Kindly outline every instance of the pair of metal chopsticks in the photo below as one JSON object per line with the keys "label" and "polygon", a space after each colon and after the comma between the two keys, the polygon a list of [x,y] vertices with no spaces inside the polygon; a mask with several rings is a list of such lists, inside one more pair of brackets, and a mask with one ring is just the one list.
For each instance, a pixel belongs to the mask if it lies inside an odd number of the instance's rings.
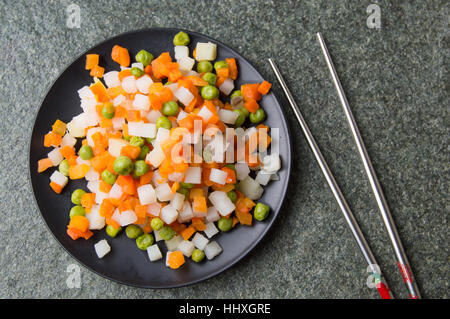
{"label": "pair of metal chopsticks", "polygon": [[[410,298],[420,298],[420,294],[416,283],[412,274],[410,266],[402,245],[382,190],[360,134],[356,123],[341,85],[332,61],[321,33],[316,34],[336,88],[354,138],[373,192],[374,192],[381,215],[391,241],[402,277],[408,289]],[[376,281],[376,287],[382,299],[391,299],[393,296],[382,274],[377,262],[354,217],[337,183],[324,158],[295,101],[274,61],[269,59],[270,64],[279,81],[281,86],[302,129],[317,161],[341,210],[364,257],[369,266],[370,271],[375,275]]]}

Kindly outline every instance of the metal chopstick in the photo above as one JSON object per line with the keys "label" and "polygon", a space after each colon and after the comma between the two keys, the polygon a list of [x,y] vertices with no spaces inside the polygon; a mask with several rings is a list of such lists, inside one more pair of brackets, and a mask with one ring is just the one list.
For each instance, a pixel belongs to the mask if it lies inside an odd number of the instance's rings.
{"label": "metal chopstick", "polygon": [[421,298],[417,284],[414,279],[408,259],[406,255],[399,236],[381,187],[359,131],[358,127],[351,110],[345,95],[341,84],[326,46],[323,36],[319,33],[316,34],[319,42],[334,84],[338,93],[339,98],[351,129],[359,154],[361,158],[373,192],[375,196],[383,221],[387,231],[394,250],[397,261],[397,265],[409,292],[409,297],[413,299]]}
{"label": "metal chopstick", "polygon": [[383,299],[389,299],[393,298],[392,294],[379,268],[375,258],[371,250],[360,229],[358,224],[351,211],[337,183],[324,158],[317,144],[290,91],[273,59],[268,60],[283,90],[298,121],[318,163],[338,204],[344,216],[361,251],[373,274],[379,275],[376,286],[380,294]]}

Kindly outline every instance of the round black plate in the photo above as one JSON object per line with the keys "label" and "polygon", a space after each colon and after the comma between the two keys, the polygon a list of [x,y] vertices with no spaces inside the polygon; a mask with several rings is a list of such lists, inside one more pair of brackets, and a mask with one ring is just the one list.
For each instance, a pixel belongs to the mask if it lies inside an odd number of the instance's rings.
{"label": "round black plate", "polygon": [[[280,135],[279,148],[283,168],[279,171],[280,180],[270,182],[261,201],[271,206],[271,213],[264,222],[255,222],[252,227],[238,226],[230,232],[218,234],[214,238],[223,248],[223,252],[215,259],[197,264],[189,260],[179,270],[172,270],[166,267],[164,258],[156,262],[150,262],[146,252],[137,249],[135,242],[127,238],[123,233],[116,238],[108,238],[104,230],[98,231],[88,240],[80,239],[74,242],[66,233],[66,226],[69,220],[69,211],[72,205],[70,199],[71,192],[78,188],[86,188],[86,181],[77,180],[69,182],[60,196],[56,194],[49,188],[49,177],[53,171],[52,168],[41,174],[37,174],[37,161],[45,156],[51,149],[43,147],[44,135],[51,129],[51,125],[57,119],[67,122],[82,111],[77,91],[80,87],[91,84],[92,80],[85,68],[85,54],[96,53],[101,56],[100,63],[107,71],[119,69],[119,65],[111,60],[110,55],[113,45],[118,44],[128,49],[132,58],[140,49],[145,49],[157,56],[162,52],[167,51],[174,57],[172,39],[179,29],[147,29],[123,34],[107,40],[84,53],[66,68],[53,84],[44,99],[37,114],[31,138],[29,159],[30,179],[36,202],[48,227],[61,245],[77,260],[95,273],[117,282],[134,286],[150,288],[163,288],[183,286],[205,280],[227,269],[249,253],[268,231],[279,212],[285,195],[289,180],[291,163],[291,148],[288,128],[281,107],[272,92],[263,98],[261,105],[268,113],[266,124],[273,128],[279,128]],[[229,57],[237,57],[240,78],[236,81],[236,88],[243,83],[253,83],[260,82],[264,79],[245,58],[227,46],[214,39],[194,32],[186,31],[191,36],[190,53],[194,49],[197,42],[212,42],[218,44],[218,59]],[[110,244],[112,251],[102,259],[97,258],[93,245],[104,237]],[[164,256],[166,249],[163,242],[158,242]]]}

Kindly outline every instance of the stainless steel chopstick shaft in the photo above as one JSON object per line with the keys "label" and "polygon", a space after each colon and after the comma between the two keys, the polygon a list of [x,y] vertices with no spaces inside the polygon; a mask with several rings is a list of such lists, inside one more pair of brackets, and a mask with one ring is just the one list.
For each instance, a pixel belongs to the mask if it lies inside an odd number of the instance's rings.
{"label": "stainless steel chopstick shaft", "polygon": [[[366,261],[372,268],[372,273],[377,273],[375,268],[377,264],[376,260],[355,219],[337,183],[324,158],[311,132],[298,107],[278,68],[273,60],[269,58],[269,62],[280,84],[302,129],[306,138],[321,169],[336,200],[339,206]],[[392,295],[381,273],[381,280],[386,289],[383,292],[379,289],[381,296],[388,294],[392,299]]]}
{"label": "stainless steel chopstick shaft", "polygon": [[406,255],[399,236],[381,187],[359,131],[358,127],[348,103],[341,84],[330,56],[324,40],[321,34],[317,33],[318,40],[319,42],[334,84],[338,93],[339,98],[351,129],[352,134],[356,143],[359,154],[361,158],[373,192],[375,196],[384,224],[386,228],[396,256],[398,266],[404,281],[409,291],[410,298],[421,298],[417,284],[414,279],[409,262]]}

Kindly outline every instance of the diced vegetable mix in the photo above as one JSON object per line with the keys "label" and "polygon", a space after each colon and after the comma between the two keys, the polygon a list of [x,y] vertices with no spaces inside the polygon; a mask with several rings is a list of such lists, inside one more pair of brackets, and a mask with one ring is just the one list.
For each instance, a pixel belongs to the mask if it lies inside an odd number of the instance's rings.
{"label": "diced vegetable mix", "polygon": [[[152,53],[142,50],[135,55],[136,63],[132,63],[128,50],[116,44],[112,49],[111,58],[120,65],[120,71],[106,71],[99,64],[99,54],[86,55],[86,67],[95,82],[78,90],[83,112],[67,123],[57,119],[44,139],[44,146],[53,148],[46,157],[38,161],[38,173],[44,172],[51,167],[59,166],[50,177],[50,186],[57,194],[61,193],[70,179],[86,178],[88,191],[76,189],[70,199],[75,206],[70,210],[67,234],[74,240],[80,238],[89,239],[93,234],[92,230],[104,229],[110,238],[120,235],[124,226],[127,238],[135,240],[138,249],[146,250],[151,261],[160,260],[163,256],[156,242],[164,240],[167,248],[166,265],[175,270],[185,264],[185,257],[200,263],[206,255],[208,261],[221,253],[222,249],[216,241],[210,241],[218,232],[229,232],[238,224],[251,226],[254,219],[262,221],[269,215],[269,205],[253,202],[263,196],[263,187],[271,180],[277,180],[281,162],[278,154],[265,155],[272,139],[268,134],[262,138],[258,134],[259,155],[256,146],[249,142],[259,130],[241,127],[248,121],[258,125],[256,129],[270,129],[262,123],[267,115],[258,103],[272,88],[269,82],[243,84],[235,91],[234,81],[238,78],[237,60],[232,57],[216,62],[217,46],[213,43],[196,43],[193,58],[189,57],[189,35],[181,31],[173,39],[176,63],[167,51],[155,58]],[[234,149],[232,160],[214,157],[219,146],[231,142]],[[104,257],[111,249],[105,239],[94,245],[99,258]],[[231,139],[217,141],[217,136],[232,128]],[[233,142],[240,136],[245,143],[243,156],[239,144]],[[82,139],[81,148],[75,149],[77,138]],[[193,152],[186,161],[185,147]],[[204,137],[208,134],[216,139],[212,142]],[[200,143],[200,153],[193,148]],[[255,170],[256,178],[250,177]]]}

